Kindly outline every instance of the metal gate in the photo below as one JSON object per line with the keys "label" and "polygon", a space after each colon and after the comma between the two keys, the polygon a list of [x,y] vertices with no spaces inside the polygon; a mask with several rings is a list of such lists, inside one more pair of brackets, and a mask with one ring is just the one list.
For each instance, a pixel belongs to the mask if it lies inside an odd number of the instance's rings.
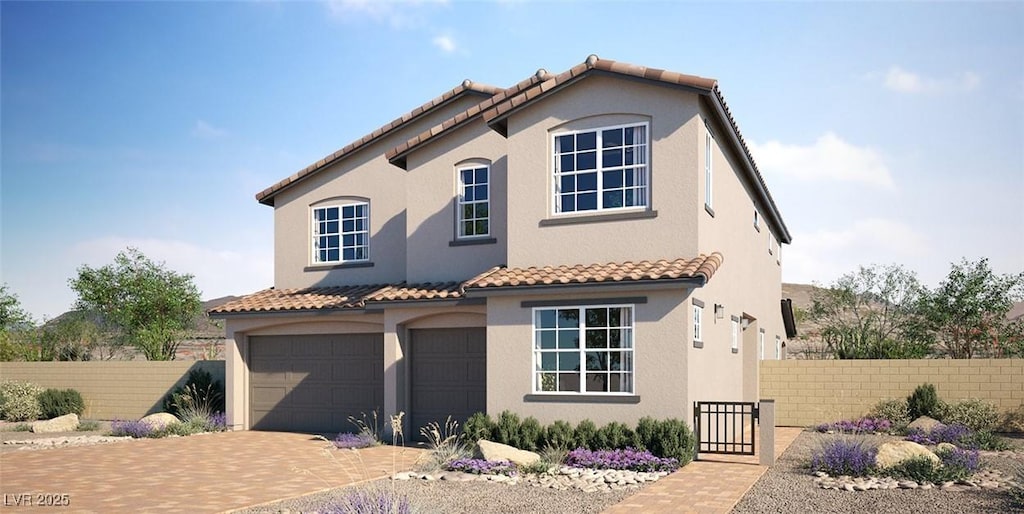
{"label": "metal gate", "polygon": [[743,455],[755,455],[755,426],[759,418],[759,408],[756,402],[699,402],[694,402],[694,427],[697,439],[695,453]]}

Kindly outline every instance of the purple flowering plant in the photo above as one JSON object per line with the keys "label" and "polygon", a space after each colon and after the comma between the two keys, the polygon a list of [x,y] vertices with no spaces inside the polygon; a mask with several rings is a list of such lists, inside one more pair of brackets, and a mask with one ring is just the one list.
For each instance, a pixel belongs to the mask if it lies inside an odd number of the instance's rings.
{"label": "purple flowering plant", "polygon": [[328,514],[412,514],[413,510],[408,497],[397,493],[389,489],[352,489],[340,501],[320,512]]}
{"label": "purple flowering plant", "polygon": [[114,420],[111,424],[111,435],[119,437],[127,436],[135,438],[142,438],[153,437],[156,431],[152,425],[148,423],[140,421],[118,420]]}
{"label": "purple flowering plant", "polygon": [[376,439],[370,434],[361,432],[357,434],[351,433],[339,433],[336,438],[332,441],[336,448],[343,449],[353,449],[364,448],[376,445]]}
{"label": "purple flowering plant", "polygon": [[974,473],[980,469],[980,458],[979,451],[975,449],[952,448],[944,451],[938,451],[937,454],[946,469],[966,477],[967,476]]}
{"label": "purple flowering plant", "polygon": [[209,423],[212,429],[216,431],[222,431],[226,430],[226,414],[222,412],[214,412],[209,418]]}
{"label": "purple flowering plant", "polygon": [[925,445],[936,445],[942,443],[950,443],[956,445],[961,445],[964,441],[972,435],[970,429],[964,425],[956,424],[950,425],[938,425],[928,432],[918,428],[910,429],[905,438],[906,440]]}
{"label": "purple flowering plant", "polygon": [[892,423],[889,419],[879,418],[864,417],[854,420],[844,420],[832,423],[826,423],[818,425],[814,428],[819,432],[835,432],[857,434],[888,433],[892,428]]}
{"label": "purple flowering plant", "polygon": [[865,445],[862,441],[842,439],[837,439],[824,443],[821,448],[813,453],[810,466],[812,471],[821,471],[833,476],[847,475],[852,476],[865,476],[873,470],[878,449]]}
{"label": "purple flowering plant", "polygon": [[578,448],[568,453],[565,463],[567,466],[582,468],[607,469],[638,471],[646,472],[665,471],[672,472],[679,468],[678,460],[674,458],[662,458],[654,456],[650,451],[631,448],[611,450],[598,450],[594,451],[583,448]]}
{"label": "purple flowering plant", "polygon": [[506,460],[490,461],[482,459],[468,458],[461,458],[451,461],[447,466],[449,470],[473,474],[503,475],[510,476],[515,476],[517,473],[516,466],[511,462]]}

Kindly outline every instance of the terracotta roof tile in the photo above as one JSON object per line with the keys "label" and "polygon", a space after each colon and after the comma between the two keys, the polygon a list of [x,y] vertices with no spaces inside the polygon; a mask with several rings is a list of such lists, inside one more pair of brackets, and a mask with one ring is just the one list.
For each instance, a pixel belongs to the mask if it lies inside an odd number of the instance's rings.
{"label": "terracotta roof tile", "polygon": [[462,282],[445,282],[441,283],[432,283],[408,285],[403,283],[383,288],[366,297],[366,301],[380,302],[393,301],[406,301],[452,299],[458,299],[463,297]]}
{"label": "terracotta roof tile", "polygon": [[365,296],[387,286],[377,285],[359,285],[355,286],[290,289],[267,289],[221,305],[210,310],[210,314],[246,313],[334,309],[362,308]]}
{"label": "terracotta roof tile", "polygon": [[701,255],[692,259],[684,259],[580,265],[572,266],[568,265],[524,268],[495,268],[465,283],[465,290],[505,287],[554,285],[671,280],[690,278],[702,278],[705,282],[709,281],[723,262],[722,254],[715,252],[710,255]]}
{"label": "terracotta roof tile", "polygon": [[467,80],[461,84],[439,96],[405,114],[331,154],[323,158],[281,181],[265,189],[255,196],[258,201],[269,205],[273,205],[273,197],[276,193],[316,172],[343,157],[350,154],[434,108],[439,106],[464,93],[473,92],[491,95],[505,91],[500,88]]}

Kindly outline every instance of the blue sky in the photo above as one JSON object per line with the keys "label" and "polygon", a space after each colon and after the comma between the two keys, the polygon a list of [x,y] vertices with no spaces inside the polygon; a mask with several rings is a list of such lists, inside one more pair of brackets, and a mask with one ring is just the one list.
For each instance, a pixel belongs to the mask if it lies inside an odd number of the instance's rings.
{"label": "blue sky", "polygon": [[795,239],[783,252],[784,281],[827,283],[860,264],[901,263],[933,286],[960,258],[988,257],[998,273],[1024,271],[1024,3],[824,3],[416,2],[24,3],[0,2],[0,151],[0,277],[37,319],[56,316],[75,301],[67,283],[81,264],[103,265],[129,245],[176,270],[193,274],[205,298],[248,293],[272,285],[272,209],[254,201],[255,193],[467,79],[508,86],[542,68],[559,73],[591,55],[718,79]]}

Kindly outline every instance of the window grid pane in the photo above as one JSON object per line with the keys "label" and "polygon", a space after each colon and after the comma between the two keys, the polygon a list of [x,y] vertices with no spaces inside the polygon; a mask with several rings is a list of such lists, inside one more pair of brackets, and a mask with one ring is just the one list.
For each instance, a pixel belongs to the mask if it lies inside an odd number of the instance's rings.
{"label": "window grid pane", "polygon": [[589,131],[556,136],[554,152],[555,194],[555,211],[560,213],[640,207],[648,205],[647,170],[646,162],[647,146],[646,124],[626,127]]}
{"label": "window grid pane", "polygon": [[326,207],[314,209],[314,232],[313,236],[314,250],[314,261],[323,263],[367,260],[369,256],[368,250],[369,246],[369,206],[366,202],[338,207]]}
{"label": "window grid pane", "polygon": [[478,168],[460,169],[458,175],[460,182],[458,200],[458,223],[459,237],[489,236],[489,167],[478,167]]}
{"label": "window grid pane", "polygon": [[632,307],[579,307],[578,308],[538,309],[534,315],[534,328],[535,392],[600,393],[633,393],[633,378]]}

